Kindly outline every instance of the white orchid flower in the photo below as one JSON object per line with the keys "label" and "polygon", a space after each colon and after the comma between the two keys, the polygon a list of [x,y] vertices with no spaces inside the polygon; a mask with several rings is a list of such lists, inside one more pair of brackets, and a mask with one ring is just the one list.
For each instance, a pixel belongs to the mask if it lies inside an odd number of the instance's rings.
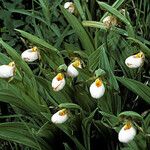
{"label": "white orchid flower", "polygon": [[66,122],[69,117],[68,116],[68,111],[65,109],[61,109],[63,110],[60,110],[54,114],[52,115],[51,120],[52,122],[56,124],[60,124]]}
{"label": "white orchid flower", "polygon": [[14,76],[15,70],[15,63],[13,62],[11,62],[7,65],[1,65],[0,68],[0,78],[9,78]]}
{"label": "white orchid flower", "polygon": [[25,50],[21,55],[22,59],[26,61],[27,62],[32,62],[40,58],[40,54],[37,49],[37,47],[33,47],[33,48]]}
{"label": "white orchid flower", "polygon": [[104,25],[108,28],[112,27],[110,26],[115,26],[119,23],[118,22],[115,16],[108,16],[106,17],[102,20],[102,21]]}
{"label": "white orchid flower", "polygon": [[64,8],[68,10],[68,12],[73,13],[74,13],[75,9],[75,6],[73,2],[67,2],[64,4]]}
{"label": "white orchid flower", "polygon": [[103,83],[101,79],[97,78],[99,79],[94,80],[96,81],[92,83],[90,87],[90,93],[93,98],[98,99],[102,97],[103,96],[105,92],[105,88]]}
{"label": "white orchid flower", "polygon": [[68,66],[67,71],[68,76],[75,77],[77,77],[79,73],[77,69],[75,68],[82,68],[80,60],[76,59],[78,60],[76,60]]}
{"label": "white orchid flower", "polygon": [[127,143],[133,140],[136,134],[136,130],[133,126],[131,122],[128,121],[122,128],[119,132],[118,137],[119,141],[123,143]]}
{"label": "white orchid flower", "polygon": [[143,52],[140,52],[136,54],[128,57],[125,61],[125,64],[130,68],[137,68],[142,66],[144,62],[145,56]]}
{"label": "white orchid flower", "polygon": [[54,91],[59,91],[63,89],[65,85],[66,82],[65,81],[64,75],[62,73],[58,73],[57,76],[54,77],[52,81],[52,87]]}

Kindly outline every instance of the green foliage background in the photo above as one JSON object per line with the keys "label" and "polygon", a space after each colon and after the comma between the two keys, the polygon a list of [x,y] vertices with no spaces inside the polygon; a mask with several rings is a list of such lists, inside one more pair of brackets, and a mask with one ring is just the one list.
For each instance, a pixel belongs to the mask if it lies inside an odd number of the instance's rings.
{"label": "green foliage background", "polygon": [[[75,14],[71,14],[63,8],[63,4],[67,1],[57,0],[34,0],[30,1],[18,0],[0,0],[1,4],[0,15],[1,23],[0,56],[0,64],[7,64],[11,61],[15,61],[17,69],[14,79],[8,82],[8,80],[0,79],[0,100],[2,102],[1,109],[7,102],[8,115],[1,112],[0,135],[1,142],[0,149],[34,149],[41,150],[60,149],[71,150],[73,149],[86,150],[100,149],[103,144],[107,150],[147,150],[150,146],[150,111],[149,107],[150,101],[150,78],[149,74],[150,40],[149,28],[150,16],[150,5],[149,0],[127,0],[105,1],[106,2],[91,0],[74,0],[77,12]],[[79,57],[84,63],[84,68],[79,70],[79,75],[77,79],[66,78],[66,84],[64,89],[59,92],[54,92],[51,86],[51,82],[54,76],[60,71],[60,65],[65,64],[68,66],[74,57]],[[127,144],[119,143],[117,135],[119,130],[123,125],[122,115],[134,119],[138,129],[138,133],[133,141]],[[95,77],[101,75],[105,82],[106,92],[104,96],[97,100],[91,98],[89,91],[89,87]],[[136,69],[131,69],[127,68],[124,62],[127,57],[140,51],[141,50],[145,53],[146,59],[143,67]],[[28,64],[21,59],[20,54],[34,44],[39,48],[41,56],[41,60]],[[68,108],[71,112],[69,120],[65,124],[56,125],[51,122],[51,115],[61,108]],[[102,19],[108,15],[109,13],[117,17],[121,24],[120,26],[112,27],[108,30],[102,23]],[[126,16],[122,15],[119,10],[124,8],[126,12]]]}

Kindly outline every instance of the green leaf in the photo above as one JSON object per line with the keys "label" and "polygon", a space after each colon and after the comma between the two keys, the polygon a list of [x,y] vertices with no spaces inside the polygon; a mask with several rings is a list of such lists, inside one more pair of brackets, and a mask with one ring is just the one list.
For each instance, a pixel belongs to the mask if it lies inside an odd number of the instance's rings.
{"label": "green leaf", "polygon": [[37,134],[38,136],[44,138],[42,137],[49,139],[47,140],[52,140],[53,137],[54,139],[54,136],[51,130],[52,129],[51,126],[50,121],[48,121],[38,130]]}
{"label": "green leaf", "polygon": [[46,24],[48,23],[44,20],[38,15],[35,14],[38,12],[31,13],[23,9],[9,9],[10,12],[17,13],[29,16],[35,18],[40,21]]}
{"label": "green leaf", "polygon": [[126,19],[124,15],[121,14],[121,13],[111,6],[103,2],[99,2],[98,0],[98,4],[109,12],[114,15],[127,25],[131,26],[130,25],[130,22]]}
{"label": "green leaf", "polygon": [[[22,96],[19,95],[17,96],[15,94],[17,93],[12,93],[12,91],[10,90],[2,89],[4,90],[0,90],[0,101],[8,103],[13,105],[20,109],[28,112],[28,113],[32,112],[33,113],[37,113],[37,114],[41,111],[45,112],[46,111],[44,107],[44,110],[42,106],[40,109],[40,106],[35,103],[31,98],[24,94],[23,95],[23,96],[27,96],[22,99],[20,98]],[[20,96],[20,97],[18,97],[19,96]]]}
{"label": "green leaf", "polygon": [[[2,79],[0,79],[0,101],[8,103],[12,105],[13,105],[21,110],[25,111],[29,113],[37,113],[35,114],[40,115],[40,111],[43,112],[47,112],[46,110],[46,106],[48,111],[48,109],[47,105],[44,105],[37,103],[37,101],[33,95],[32,90],[31,92],[29,88],[29,90],[24,87],[23,84],[17,81],[13,81],[10,83]],[[29,92],[30,91],[32,94],[27,93]],[[42,104],[42,100],[41,98],[41,102]]]}
{"label": "green leaf", "polygon": [[85,85],[83,89],[83,86],[77,85],[76,84],[74,95],[76,99],[76,101],[80,106],[82,109],[88,112],[90,112],[94,104],[94,103],[95,102],[91,101],[91,97],[88,95],[86,90],[85,89]]}
{"label": "green leaf", "polygon": [[[92,21],[83,21],[82,24],[83,26],[88,27],[98,28],[102,29],[106,31],[108,30],[106,27],[105,25],[104,27],[104,24],[100,22]],[[128,36],[128,35],[127,31],[120,28],[118,28],[114,26],[109,29],[111,31],[113,31],[124,36]]]}
{"label": "green leaf", "polygon": [[63,91],[56,92],[54,91],[53,90],[49,81],[41,77],[36,77],[36,79],[38,83],[39,84],[45,88],[43,89],[47,91],[49,96],[48,97],[50,101],[53,105],[56,105],[57,103],[59,104],[67,102],[71,102],[71,100],[69,96],[64,90],[63,88]]}
{"label": "green leaf", "polygon": [[87,52],[89,55],[94,49],[94,47],[92,41],[87,33],[81,24],[75,16],[70,13],[62,7],[61,6],[61,10],[68,22],[72,27],[75,31],[80,40],[83,47]]}
{"label": "green leaf", "polygon": [[127,25],[128,33],[131,37],[134,37],[134,31],[132,26],[128,20],[127,20],[125,16],[121,14],[121,13],[111,6],[110,6],[107,4],[103,2],[97,2],[98,4],[112,14],[118,18]]}
{"label": "green leaf", "polygon": [[42,9],[42,11],[46,20],[46,23],[47,21],[49,25],[50,21],[50,16],[49,18],[50,14],[50,11],[48,5],[49,7],[49,1],[43,0],[38,0]]}
{"label": "green leaf", "polygon": [[101,49],[102,46],[100,47],[92,53],[90,54],[88,59],[89,61],[89,70],[93,72],[97,67],[98,69],[100,57]]}
{"label": "green leaf", "polygon": [[[116,0],[112,6],[113,8],[117,9],[123,4],[125,0]],[[108,14],[108,12],[106,12],[101,19],[101,22]]]}
{"label": "green leaf", "polygon": [[84,147],[75,136],[74,134],[73,136],[73,131],[71,127],[66,125],[61,124],[56,126],[61,129],[65,134],[69,136],[69,137],[75,144],[77,149],[82,150],[86,150]]}
{"label": "green leaf", "polygon": [[90,142],[91,144],[90,139],[91,135],[90,137],[91,130],[91,126],[93,118],[97,110],[97,107],[89,116],[83,119],[82,124],[83,137],[85,146],[86,148],[86,150],[90,150]]}
{"label": "green leaf", "polygon": [[144,44],[142,44],[144,43],[136,39],[129,37],[127,38],[130,40],[131,40],[136,43],[139,44],[139,45],[141,49],[141,51],[142,51],[149,56],[150,56],[150,49]]}
{"label": "green leaf", "polygon": [[114,115],[101,111],[98,112],[103,116],[103,120],[106,120],[109,126],[110,125],[112,127],[116,126],[119,122],[119,119]]}
{"label": "green leaf", "polygon": [[37,45],[41,46],[50,50],[53,52],[56,52],[58,55],[60,53],[57,49],[48,43],[46,42],[42,39],[38,38],[38,37],[31,34],[27,32],[21,30],[15,29],[17,31],[24,37],[26,38],[31,42],[36,44]]}
{"label": "green leaf", "polygon": [[107,29],[104,25],[103,23],[94,21],[82,21],[82,25],[86,27],[91,27],[98,28],[102,29],[107,30]]}
{"label": "green leaf", "polygon": [[85,14],[83,10],[83,7],[81,5],[79,0],[74,0],[74,2],[76,6],[75,8],[77,9],[80,15],[83,20],[86,20],[86,18]]}
{"label": "green leaf", "polygon": [[63,144],[65,148],[65,150],[72,150],[72,149],[67,143],[63,143]]}
{"label": "green leaf", "polygon": [[77,109],[82,110],[82,109],[79,105],[72,103],[60,103],[62,104],[58,105],[58,107],[63,108],[73,109]]}
{"label": "green leaf", "polygon": [[104,70],[99,68],[99,69],[95,71],[95,73],[96,77],[99,77],[105,75],[106,73]]}
{"label": "green leaf", "polygon": [[[130,43],[130,42],[127,41],[123,38],[119,37],[119,41],[118,42],[118,39],[116,44],[115,42],[115,38],[114,40],[111,41],[113,41],[111,45],[109,46],[112,47],[113,47],[114,43],[115,43],[115,45],[118,45],[119,48],[114,47],[114,50],[111,49],[110,54],[110,56],[114,56],[113,57],[117,63],[120,67],[123,72],[124,76],[130,78],[135,78],[135,77],[137,74],[137,70],[135,69],[129,69],[125,64],[125,62],[126,58],[130,56],[131,55],[132,55],[137,52],[137,48],[133,47]],[[119,46],[117,43],[120,42],[119,43]]]}
{"label": "green leaf", "polygon": [[117,116],[121,118],[125,118],[128,117],[126,118],[131,117],[133,119],[143,120],[141,119],[143,119],[141,115],[136,112],[132,111],[126,111],[122,112]]}
{"label": "green leaf", "polygon": [[111,71],[110,63],[108,59],[107,55],[105,51],[104,44],[102,45],[95,51],[89,56],[89,69],[92,71],[99,67],[100,68],[104,70],[105,72],[106,70],[106,75],[107,73],[110,81],[110,82],[114,88],[114,89],[118,90],[118,85],[112,70]]}
{"label": "green leaf", "polygon": [[120,82],[130,90],[136,94],[138,95],[144,100],[148,103],[150,104],[150,88],[144,84],[138,81],[131,79],[120,77],[116,77],[119,82]]}
{"label": "green leaf", "polygon": [[9,57],[2,53],[0,53],[0,64],[8,64],[13,60],[9,58]]}
{"label": "green leaf", "polygon": [[[23,124],[18,122],[19,123],[15,122],[17,123],[13,122],[10,122],[6,123],[1,123],[0,126],[0,138],[7,140],[16,142],[30,147],[35,149],[39,150],[39,146],[38,145],[34,139],[32,135],[26,128]],[[30,128],[33,128],[33,126],[30,126]]]}
{"label": "green leaf", "polygon": [[60,65],[57,69],[59,71],[67,71],[67,67],[66,64],[64,64]]}
{"label": "green leaf", "polygon": [[109,63],[108,56],[107,55],[104,47],[102,47],[100,56],[99,65],[100,68],[106,71],[107,74],[108,72],[109,81],[111,85],[111,87],[112,87],[116,90],[118,90],[119,89],[117,81],[110,66],[110,61]]}

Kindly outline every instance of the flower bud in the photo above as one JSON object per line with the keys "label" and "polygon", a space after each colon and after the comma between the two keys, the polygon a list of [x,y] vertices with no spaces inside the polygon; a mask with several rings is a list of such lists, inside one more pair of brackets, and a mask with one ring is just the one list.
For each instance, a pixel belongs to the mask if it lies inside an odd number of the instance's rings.
{"label": "flower bud", "polygon": [[54,77],[52,81],[52,87],[54,91],[59,91],[63,89],[65,85],[66,81],[65,83],[64,75],[62,73],[58,73],[57,76]]}
{"label": "flower bud", "polygon": [[1,65],[0,68],[0,78],[9,78],[14,76],[15,68],[15,63],[13,62],[11,62],[7,65]]}
{"label": "flower bud", "polygon": [[64,4],[64,8],[68,10],[68,12],[73,13],[74,13],[75,9],[75,6],[73,2],[67,2]]}
{"label": "flower bud", "polygon": [[103,83],[101,79],[97,78],[99,79],[94,80],[96,81],[92,83],[90,87],[90,93],[93,98],[98,99],[102,97],[103,96],[105,92],[105,88]]}
{"label": "flower bud", "polygon": [[61,109],[63,110],[60,110],[54,114],[52,115],[51,120],[52,122],[56,124],[60,124],[66,122],[67,121],[69,117],[68,116],[68,111],[65,109]]}
{"label": "flower bud", "polygon": [[27,62],[32,62],[38,59],[39,59],[40,55],[37,49],[37,47],[33,47],[33,48],[25,50],[21,55],[22,59],[26,61]]}
{"label": "flower bud", "polygon": [[118,24],[117,20],[115,16],[108,16],[104,18],[102,22],[103,22],[104,25],[108,28],[110,28],[112,26],[116,26]]}
{"label": "flower bud", "polygon": [[142,66],[144,62],[145,57],[143,52],[140,52],[136,54],[128,57],[125,61],[125,64],[130,68],[137,68]]}

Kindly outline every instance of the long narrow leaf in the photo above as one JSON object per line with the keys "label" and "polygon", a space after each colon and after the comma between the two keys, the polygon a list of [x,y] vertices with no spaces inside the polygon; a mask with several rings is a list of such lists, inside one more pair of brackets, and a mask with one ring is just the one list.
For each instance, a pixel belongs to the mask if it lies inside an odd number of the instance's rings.
{"label": "long narrow leaf", "polygon": [[48,43],[46,42],[42,39],[38,38],[38,37],[31,34],[27,32],[21,30],[15,29],[17,31],[24,37],[28,39],[30,41],[36,44],[48,49],[54,52],[60,53],[59,52],[59,51],[54,47]]}
{"label": "long narrow leaf", "polygon": [[149,87],[138,81],[131,79],[120,77],[116,77],[119,82],[120,82],[130,90],[141,97],[142,97],[142,99],[146,101],[146,102],[150,104],[150,87]]}
{"label": "long narrow leaf", "polygon": [[139,44],[139,45],[141,49],[141,51],[142,51],[148,55],[149,57],[150,55],[150,49],[144,44],[140,41],[136,39],[130,37],[127,39],[131,40],[136,43]]}
{"label": "long narrow leaf", "polygon": [[[112,6],[113,8],[117,9],[118,8],[123,4],[125,0],[116,0]],[[106,12],[101,19],[101,22],[108,14],[108,12]]]}
{"label": "long narrow leaf", "polygon": [[81,42],[83,47],[87,52],[89,55],[94,49],[94,47],[92,41],[87,33],[81,24],[76,17],[71,14],[66,10],[62,7],[61,6],[61,10],[68,22],[72,27],[75,31],[79,38]]}
{"label": "long narrow leaf", "polygon": [[7,122],[9,123],[1,123],[0,126],[0,138],[7,140],[16,142],[30,147],[35,149],[39,150],[39,148],[36,142],[32,136],[31,133],[30,135],[26,128],[22,123],[16,123],[10,122],[12,123]]}

